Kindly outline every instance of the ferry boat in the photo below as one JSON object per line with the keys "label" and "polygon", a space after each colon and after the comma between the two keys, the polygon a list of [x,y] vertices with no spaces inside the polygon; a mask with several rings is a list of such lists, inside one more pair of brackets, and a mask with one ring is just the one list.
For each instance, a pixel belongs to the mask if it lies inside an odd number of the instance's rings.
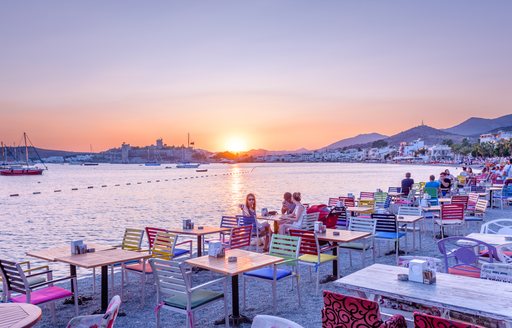
{"label": "ferry boat", "polygon": [[207,169],[197,169],[196,172],[206,172],[209,170]]}

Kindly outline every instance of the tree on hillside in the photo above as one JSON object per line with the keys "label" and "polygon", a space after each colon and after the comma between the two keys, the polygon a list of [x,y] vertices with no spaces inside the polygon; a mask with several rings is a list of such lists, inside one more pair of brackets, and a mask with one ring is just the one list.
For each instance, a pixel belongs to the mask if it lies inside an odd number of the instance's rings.
{"label": "tree on hillside", "polygon": [[383,148],[388,146],[388,142],[387,142],[384,140],[379,140],[372,142],[372,148]]}
{"label": "tree on hillside", "polygon": [[452,139],[445,139],[442,141],[442,145],[446,145],[451,147],[454,143]]}

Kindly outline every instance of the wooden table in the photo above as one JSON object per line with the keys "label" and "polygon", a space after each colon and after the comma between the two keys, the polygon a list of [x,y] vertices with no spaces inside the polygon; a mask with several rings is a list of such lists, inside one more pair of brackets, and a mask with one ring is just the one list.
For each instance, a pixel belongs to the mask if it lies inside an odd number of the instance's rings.
{"label": "wooden table", "polygon": [[465,237],[474,239],[479,240],[493,246],[497,246],[509,243],[512,243],[512,240],[508,241],[504,237],[508,237],[512,238],[512,235],[487,234],[483,233],[472,233],[468,235]]}
{"label": "wooden table", "polygon": [[202,229],[199,229],[196,225],[193,229],[173,228],[167,229],[169,233],[174,233],[184,235],[192,235],[197,237],[197,257],[202,257],[203,240],[203,236],[209,234],[231,231],[229,228],[225,228],[209,226],[202,226]]}
{"label": "wooden table", "polygon": [[[326,229],[326,233],[316,233],[318,240],[332,242],[334,247],[333,250],[333,255],[337,257],[338,253],[337,251],[337,247],[339,243],[345,243],[352,242],[371,236],[371,233],[355,231],[344,230],[330,229]],[[338,261],[334,259],[333,264],[332,276],[326,278],[322,280],[322,283],[333,281],[338,279]],[[334,231],[339,232],[339,235],[334,235]]]}
{"label": "wooden table", "polygon": [[[416,229],[416,223],[424,219],[424,217],[422,216],[406,215],[401,215],[397,216],[397,221],[399,224],[403,224],[407,225],[412,224],[413,226],[412,236],[413,238],[413,250],[417,249],[415,248],[416,243],[415,233]],[[418,230],[419,246],[420,251],[421,249],[421,224]]]}
{"label": "wooden table", "polygon": [[[108,266],[114,264],[140,260],[144,260],[143,268],[145,264],[145,260],[152,256],[147,252],[142,252],[130,251],[119,249],[109,249],[111,250],[106,250],[83,254],[65,256],[56,258],[56,261],[66,263],[75,268],[78,267],[89,269],[101,267],[101,313],[105,312],[108,306],[109,301],[108,296]],[[144,283],[142,286],[144,292]]]}
{"label": "wooden table", "polygon": [[441,197],[443,198],[438,198],[438,202],[442,204],[447,203],[451,203],[451,198],[449,197]]}
{"label": "wooden table", "polygon": [[[239,288],[238,275],[242,273],[268,266],[283,261],[283,259],[279,257],[237,249],[227,250],[226,251],[225,257],[219,258],[204,256],[186,260],[185,262],[191,266],[213,271],[224,275],[231,276],[232,288],[232,314],[231,319],[235,325],[250,322],[248,318],[240,314],[239,303]],[[228,262],[228,256],[237,256],[237,262]],[[218,324],[223,323],[222,320],[215,323]]]}
{"label": "wooden table", "polygon": [[31,327],[35,325],[41,318],[42,312],[38,306],[30,304],[20,303],[2,303],[0,306],[0,328],[20,328]]}
{"label": "wooden table", "polygon": [[278,233],[279,228],[279,224],[282,219],[283,219],[283,215],[279,215],[275,214],[277,215],[259,216],[257,216],[256,219],[259,220],[273,221],[273,228],[274,233]]}
{"label": "wooden table", "polygon": [[479,316],[487,317],[512,323],[512,284],[508,283],[443,273],[437,273],[437,283],[430,285],[407,281],[401,281],[397,280],[397,274],[408,274],[407,268],[379,264],[375,264],[340,279],[335,282],[340,287],[356,291],[362,297],[381,296],[418,303],[439,308],[445,310],[452,310]]}

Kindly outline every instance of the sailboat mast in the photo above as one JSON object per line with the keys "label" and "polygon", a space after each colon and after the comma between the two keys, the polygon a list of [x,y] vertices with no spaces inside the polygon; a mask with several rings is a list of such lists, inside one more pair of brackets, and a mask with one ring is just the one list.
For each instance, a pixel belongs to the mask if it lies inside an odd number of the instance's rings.
{"label": "sailboat mast", "polygon": [[27,137],[25,131],[24,133],[24,137],[25,149],[26,165],[29,166],[29,162],[28,164],[29,159],[28,152]]}
{"label": "sailboat mast", "polygon": [[190,146],[190,135],[191,134],[187,133],[187,148],[191,147]]}

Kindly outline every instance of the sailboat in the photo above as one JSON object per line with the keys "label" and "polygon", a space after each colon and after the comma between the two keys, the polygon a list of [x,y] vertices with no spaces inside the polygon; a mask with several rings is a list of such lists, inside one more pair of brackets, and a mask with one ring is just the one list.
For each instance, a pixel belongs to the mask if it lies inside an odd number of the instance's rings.
{"label": "sailboat", "polygon": [[[24,133],[25,155],[25,161],[26,165],[14,164],[16,165],[10,165],[8,168],[0,170],[0,175],[7,176],[13,176],[34,175],[42,175],[43,169],[39,168],[35,166],[29,166],[29,160],[28,149],[27,138],[28,138],[26,133]],[[34,149],[35,151],[35,146]]]}
{"label": "sailboat", "polygon": [[[182,162],[179,162],[176,166],[176,168],[197,168],[201,165],[198,163],[193,163],[184,161],[184,149],[182,152]],[[188,144],[187,149],[189,149],[191,145],[194,145],[194,142],[191,143],[190,140],[190,135],[188,132],[187,137],[187,142]]]}

